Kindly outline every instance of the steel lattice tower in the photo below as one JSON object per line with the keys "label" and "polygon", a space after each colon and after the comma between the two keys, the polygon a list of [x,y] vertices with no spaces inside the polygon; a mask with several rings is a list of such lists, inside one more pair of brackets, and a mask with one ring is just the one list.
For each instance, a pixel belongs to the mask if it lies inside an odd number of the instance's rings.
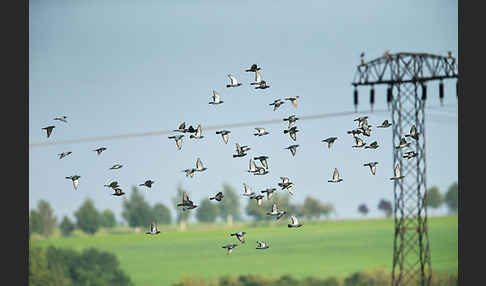
{"label": "steel lattice tower", "polygon": [[[394,182],[394,217],[395,223],[392,270],[392,286],[413,285],[428,286],[432,275],[431,262],[427,224],[427,209],[425,204],[426,192],[425,114],[424,109],[427,94],[426,81],[440,80],[439,95],[442,104],[443,94],[443,79],[458,78],[456,60],[450,55],[446,56],[418,53],[404,53],[390,54],[386,52],[383,56],[369,62],[362,61],[358,67],[352,84],[355,88],[354,95],[355,107],[358,103],[357,85],[371,85],[370,104],[374,104],[374,85],[384,84],[388,86],[387,93],[387,102],[392,108],[391,112],[393,154],[393,170],[398,163],[401,167],[401,172],[404,178]],[[409,148],[397,149],[401,138],[408,134],[412,125],[415,125],[418,133],[418,140],[407,138],[410,143]],[[411,149],[417,153],[416,157],[409,159],[403,157],[404,153]],[[458,82],[456,82],[456,92],[458,93]]]}

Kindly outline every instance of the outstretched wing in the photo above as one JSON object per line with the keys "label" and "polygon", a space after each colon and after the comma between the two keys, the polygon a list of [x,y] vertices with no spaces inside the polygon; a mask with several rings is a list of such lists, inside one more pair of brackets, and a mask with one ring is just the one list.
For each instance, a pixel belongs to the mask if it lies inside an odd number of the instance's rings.
{"label": "outstretched wing", "polygon": [[176,144],[179,150],[182,148],[182,137],[180,137],[176,139]]}
{"label": "outstretched wing", "polygon": [[251,159],[250,158],[249,165],[249,170],[252,172],[256,171],[256,166],[255,162]]}
{"label": "outstretched wing", "polygon": [[396,178],[400,177],[401,174],[400,169],[400,164],[397,164],[395,168],[395,172],[393,173],[395,173],[395,177],[398,177]]}
{"label": "outstretched wing", "polygon": [[199,170],[204,168],[203,165],[202,160],[201,162],[200,158],[197,158],[196,166],[197,170],[198,168]]}
{"label": "outstretched wing", "polygon": [[276,213],[278,210],[277,209],[277,205],[274,203],[272,206],[272,213]]}
{"label": "outstretched wing", "polygon": [[338,180],[339,178],[339,173],[337,168],[335,168],[334,171],[333,176],[333,180]]}
{"label": "outstretched wing", "polygon": [[237,85],[237,81],[235,77],[233,75],[229,74],[228,75],[229,79],[230,78],[232,86],[233,85]]}
{"label": "outstretched wing", "polygon": [[298,221],[296,217],[295,216],[291,216],[291,223],[294,225],[298,224]]}
{"label": "outstretched wing", "polygon": [[187,193],[184,191],[182,195],[182,201],[183,203],[189,201],[189,199]]}
{"label": "outstretched wing", "polygon": [[256,83],[260,83],[261,81],[261,75],[259,71],[257,69],[255,72],[255,81]]}

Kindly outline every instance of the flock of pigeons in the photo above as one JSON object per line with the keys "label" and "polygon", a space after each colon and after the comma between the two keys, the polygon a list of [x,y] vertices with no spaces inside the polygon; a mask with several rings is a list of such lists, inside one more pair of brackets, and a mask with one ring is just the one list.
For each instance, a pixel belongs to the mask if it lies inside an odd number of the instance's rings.
{"label": "flock of pigeons", "polygon": [[[346,132],[353,136],[355,144],[353,148],[375,149],[379,148],[377,141],[367,144],[359,135],[370,137],[372,125],[368,124],[368,115],[354,119],[357,124],[357,128]],[[187,127],[184,121],[174,131],[182,134],[167,137],[174,140],[179,151],[182,149],[182,143],[185,133],[190,133],[189,139],[200,139],[204,138],[201,125]],[[256,194],[247,183],[243,183],[244,191],[242,195],[255,200],[258,207],[262,207],[263,200],[265,194],[267,200],[271,200],[273,194],[278,188],[268,188]],[[268,155],[250,158],[248,172],[254,175],[268,175]],[[295,123],[299,118],[294,114],[282,120],[288,122],[288,128],[283,130],[283,134],[288,134],[293,141],[298,140],[296,135],[299,131]],[[245,72],[255,72],[255,81],[249,85],[256,85],[255,89],[265,89],[270,87],[262,78],[259,67],[255,63]],[[410,133],[401,138],[400,143],[395,149],[409,148],[411,143],[406,138],[417,140],[419,135],[414,124],[410,129]],[[196,168],[189,168],[184,170],[186,177],[193,178],[196,172],[203,172],[207,170],[200,158],[196,158]],[[198,207],[189,198],[186,192],[183,192],[181,202],[176,205],[185,211]],[[279,177],[282,181],[277,184],[282,190],[287,191],[293,196],[294,183],[287,177]],[[265,214],[279,219],[288,212],[278,208],[277,202],[273,201],[272,209]],[[246,156],[251,147],[235,143],[237,154],[233,154],[233,158]],[[103,186],[113,189],[113,196],[121,196],[125,194],[120,187],[117,180]],[[227,74],[232,83],[226,85],[227,88],[235,88],[243,85],[231,74]],[[220,94],[213,90],[212,100],[209,104],[219,105],[223,103]],[[303,226],[294,214],[290,218],[289,228],[297,228]],[[230,130],[217,130],[216,134],[221,135],[224,143],[228,144]],[[328,182],[333,183],[343,182],[336,167],[333,172],[332,177]],[[65,178],[73,181],[74,190],[78,190],[80,175],[73,175]],[[400,171],[400,165],[396,164],[394,171],[394,176],[390,180],[399,180],[403,178]],[[152,235],[161,234],[155,222],[151,222],[150,230],[146,234]],[[269,104],[275,112],[285,102],[280,98]],[[236,237],[241,243],[245,242],[246,231],[229,234]],[[320,141],[326,143],[330,150],[338,137],[330,137]],[[369,167],[372,175],[376,175],[376,166],[379,162],[369,162],[363,165]],[[255,136],[264,136],[270,134],[263,128],[257,126]],[[412,159],[418,155],[415,151],[404,152],[403,158]],[[269,249],[268,243],[258,240],[256,249]],[[292,96],[283,99],[290,101],[296,110],[298,96]],[[222,201],[224,197],[223,192],[217,192],[210,200]],[[298,144],[294,144],[284,148],[290,150],[292,156],[296,155]],[[221,247],[227,249],[227,255],[239,244],[231,243]],[[150,188],[155,182],[149,179],[138,185]],[[51,135],[55,126],[51,125],[43,128],[47,133],[48,139]],[[393,125],[386,120],[376,128],[387,128]],[[67,124],[67,115],[53,119]],[[64,152],[57,155],[61,160],[73,152]],[[108,148],[100,147],[94,150],[99,155]],[[120,169],[123,165],[115,164],[109,169]],[[256,165],[255,160],[260,162],[261,166]]]}

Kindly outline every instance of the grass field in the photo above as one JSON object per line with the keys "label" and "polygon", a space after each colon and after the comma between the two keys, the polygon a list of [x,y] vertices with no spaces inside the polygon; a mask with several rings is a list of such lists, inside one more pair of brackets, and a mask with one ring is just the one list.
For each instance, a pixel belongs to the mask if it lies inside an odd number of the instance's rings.
{"label": "grass field", "polygon": [[[142,233],[108,234],[62,238],[33,239],[31,245],[45,247],[51,245],[79,250],[89,247],[94,247],[114,253],[119,258],[121,266],[137,286],[169,285],[186,277],[215,278],[225,275],[250,274],[264,274],[277,276],[288,274],[295,278],[302,278],[308,276],[325,277],[330,276],[343,277],[358,271],[363,271],[374,268],[381,268],[391,272],[393,241],[393,227],[394,223],[392,219],[375,219],[371,220],[359,220],[304,222],[304,227],[290,230],[286,225],[252,227],[246,224],[216,227],[189,226],[188,230],[183,232],[161,229],[162,233],[157,236],[149,236]],[[458,216],[433,217],[428,220],[431,251],[432,271],[457,273],[458,265]],[[240,243],[228,234],[235,231],[247,231],[247,242],[235,248],[232,254],[226,256],[226,250],[220,247],[228,243]],[[256,250],[256,239],[268,242],[270,248],[265,250]]]}

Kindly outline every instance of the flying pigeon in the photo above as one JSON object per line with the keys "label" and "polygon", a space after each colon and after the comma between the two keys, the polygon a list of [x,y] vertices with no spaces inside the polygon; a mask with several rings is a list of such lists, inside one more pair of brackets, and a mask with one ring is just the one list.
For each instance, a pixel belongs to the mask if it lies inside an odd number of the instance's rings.
{"label": "flying pigeon", "polygon": [[234,145],[236,145],[236,149],[237,155],[233,154],[233,158],[238,157],[242,157],[247,155],[246,151],[250,150],[251,149],[247,146],[241,146],[237,143]]}
{"label": "flying pigeon", "polygon": [[195,173],[196,169],[192,168],[190,169],[186,169],[181,172],[185,172],[186,177],[188,177],[193,178]]}
{"label": "flying pigeon", "polygon": [[403,136],[400,141],[400,144],[394,148],[398,149],[405,148],[405,147],[409,147],[410,143],[411,142],[407,142],[405,138]]}
{"label": "flying pigeon", "polygon": [[201,139],[205,137],[203,136],[202,135],[202,130],[201,125],[197,125],[195,135],[190,134],[190,138]]}
{"label": "flying pigeon", "polygon": [[139,184],[139,186],[147,186],[145,187],[151,188],[151,187],[154,182],[155,181],[153,181],[149,179],[150,180],[146,180],[143,184]]}
{"label": "flying pigeon", "polygon": [[230,132],[231,134],[231,131],[223,130],[219,130],[221,131],[216,131],[216,134],[221,134],[224,142],[226,144],[228,143],[229,135]]}
{"label": "flying pigeon", "polygon": [[208,198],[211,200],[221,201],[222,200],[224,196],[222,192],[219,192],[213,197]]}
{"label": "flying pigeon", "polygon": [[122,168],[123,165],[118,164],[114,164],[110,169],[118,169]]}
{"label": "flying pigeon", "polygon": [[408,151],[410,152],[405,152],[405,155],[404,153],[403,158],[405,158],[409,159],[413,158],[417,156],[417,153],[414,151]]}
{"label": "flying pigeon", "polygon": [[258,68],[256,64],[252,64],[251,68],[249,69],[244,70],[247,72],[255,72],[261,69],[259,67]]}
{"label": "flying pigeon", "polygon": [[260,207],[262,206],[264,196],[262,195],[256,195],[249,198],[251,199],[255,199],[257,203],[257,206]]}
{"label": "flying pigeon", "polygon": [[152,222],[151,224],[150,231],[145,233],[148,234],[149,234],[153,235],[158,234],[160,233],[159,229],[157,227],[155,222]]}
{"label": "flying pigeon", "polygon": [[386,128],[392,125],[392,124],[387,121],[389,120],[384,120],[382,124],[376,127],[379,128]]}
{"label": "flying pigeon", "polygon": [[322,142],[327,142],[328,144],[328,149],[330,149],[337,138],[338,137],[330,137],[321,141]]}
{"label": "flying pigeon", "polygon": [[259,245],[255,248],[258,249],[266,249],[270,247],[264,242],[262,241],[257,241],[255,242]]}
{"label": "flying pigeon", "polygon": [[236,236],[238,240],[242,243],[246,242],[245,241],[244,234],[245,236],[246,232],[238,232],[230,234],[230,236]]}
{"label": "flying pigeon", "polygon": [[255,160],[259,160],[261,163],[265,168],[265,169],[269,169],[268,168],[267,158],[268,159],[270,158],[267,156],[258,156],[260,157],[256,157],[252,158]]}
{"label": "flying pigeon", "polygon": [[109,187],[113,189],[119,187],[118,183],[117,181],[113,181],[109,184],[108,185],[104,185],[105,187]]}
{"label": "flying pigeon", "polygon": [[417,133],[416,126],[414,125],[413,124],[410,130],[410,133],[405,135],[405,137],[410,137],[416,140],[418,140],[418,137],[419,133]]}
{"label": "flying pigeon", "polygon": [[283,121],[289,121],[289,128],[288,126],[289,130],[292,126],[293,128],[293,125],[295,122],[296,121],[300,118],[296,117],[296,115],[292,115],[288,117],[283,119]]}
{"label": "flying pigeon", "polygon": [[272,205],[272,209],[271,212],[267,212],[266,215],[275,216],[276,216],[277,221],[281,216],[282,216],[287,213],[285,212],[287,211],[278,210],[277,205],[275,203]]}
{"label": "flying pigeon", "polygon": [[197,158],[196,164],[196,168],[195,171],[201,172],[207,170],[207,168],[203,166],[203,164],[200,158]]}
{"label": "flying pigeon", "polygon": [[400,164],[397,163],[397,164],[394,170],[394,177],[390,178],[390,180],[398,180],[403,178],[405,177],[401,175],[400,168]]}
{"label": "flying pigeon", "polygon": [[51,126],[53,125],[49,126],[42,128],[42,129],[47,131],[47,138],[49,138],[53,130],[54,127],[55,129],[55,126]]}
{"label": "flying pigeon", "polygon": [[257,171],[257,168],[255,162],[254,163],[253,159],[250,158],[249,163],[249,170],[246,172],[253,173]]}
{"label": "flying pigeon", "polygon": [[97,153],[97,155],[99,155],[108,148],[104,147],[101,147],[99,148],[98,148],[92,151],[96,151]]}
{"label": "flying pigeon", "polygon": [[263,136],[269,134],[269,132],[268,132],[263,128],[257,128],[259,127],[255,128],[256,131],[257,129],[257,133],[255,133],[252,135],[259,136]]}
{"label": "flying pigeon", "polygon": [[57,155],[59,155],[59,159],[61,159],[71,154],[73,152],[69,151],[67,152],[63,152],[59,154]]}
{"label": "flying pigeon", "polygon": [[358,138],[360,133],[361,134],[364,132],[360,129],[355,129],[353,130],[347,131],[347,134],[352,134],[354,138]]}
{"label": "flying pigeon", "polygon": [[280,99],[276,99],[278,100],[274,100],[274,102],[268,105],[273,105],[274,107],[273,106],[273,111],[276,111],[281,105],[285,103],[285,102]]}
{"label": "flying pigeon", "polygon": [[292,194],[293,196],[293,188],[294,184],[291,182],[290,182],[289,178],[285,177],[279,177],[282,179],[282,183],[278,183],[278,187],[279,185],[282,189],[283,190],[287,190],[291,196]]}
{"label": "flying pigeon", "polygon": [[191,124],[186,130],[185,128],[185,132],[192,133],[196,133],[197,131]]}
{"label": "flying pigeon", "polygon": [[180,124],[178,128],[179,129],[172,130],[176,132],[180,132],[184,133],[186,132],[186,128],[185,127],[186,123],[184,122]]}
{"label": "flying pigeon", "polygon": [[61,121],[67,123],[67,116],[60,116],[62,117],[57,117],[52,120],[55,120]]}
{"label": "flying pigeon", "polygon": [[76,175],[72,175],[74,176],[69,176],[64,178],[72,180],[74,188],[74,190],[77,190],[78,189],[79,179],[82,176]]}
{"label": "flying pigeon", "polygon": [[299,223],[297,218],[295,216],[291,216],[290,219],[291,219],[291,223],[289,224],[288,225],[289,228],[298,227],[302,226],[303,225]]}
{"label": "flying pigeon", "polygon": [[292,104],[294,108],[297,108],[297,99],[301,97],[299,96],[290,96],[292,97],[288,97],[284,99],[287,100],[291,101]]}
{"label": "flying pigeon", "polygon": [[292,145],[283,149],[286,149],[290,150],[290,151],[293,157],[294,155],[295,157],[297,147],[299,147],[299,145]]}
{"label": "flying pigeon", "polygon": [[250,83],[250,85],[260,85],[260,84],[262,81],[261,75],[259,71],[257,71],[259,70],[255,71],[255,82]]}
{"label": "flying pigeon", "polygon": [[115,193],[111,194],[117,196],[121,196],[125,194],[122,190],[121,188],[117,187],[115,188],[114,189]]}
{"label": "flying pigeon", "polygon": [[342,181],[343,181],[343,179],[339,177],[339,173],[337,168],[335,168],[333,173],[333,177],[332,180],[328,180],[328,182],[334,183],[338,183]]}
{"label": "flying pigeon", "polygon": [[361,138],[357,137],[355,137],[355,139],[356,145],[351,146],[357,148],[363,147],[367,144],[364,142],[363,141]]}
{"label": "flying pigeon", "polygon": [[250,197],[256,194],[251,190],[250,186],[249,186],[245,183],[243,183],[244,188],[244,192],[243,195],[246,196]]}
{"label": "flying pigeon", "polygon": [[267,200],[271,200],[270,199],[275,191],[276,191],[276,188],[268,188],[260,192],[262,193],[266,193],[267,199]]}
{"label": "flying pigeon", "polygon": [[262,80],[257,87],[254,88],[257,89],[265,89],[271,87],[265,83],[267,82],[263,80]]}
{"label": "flying pigeon", "polygon": [[376,149],[380,146],[377,144],[377,141],[375,141],[373,142],[367,146],[365,146],[365,149]]}
{"label": "flying pigeon", "polygon": [[221,100],[220,95],[220,94],[213,90],[213,95],[212,97],[213,101],[211,102],[209,102],[209,104],[213,104],[215,105],[223,103],[224,101]]}
{"label": "flying pigeon", "polygon": [[371,171],[372,175],[375,175],[376,173],[376,165],[379,163],[377,162],[370,162],[363,165],[364,166],[369,166]]}
{"label": "flying pigeon", "polygon": [[366,126],[368,125],[367,118],[368,120],[368,116],[361,116],[363,117],[359,117],[353,120],[353,121],[357,121],[358,123],[358,127]]}
{"label": "flying pigeon", "polygon": [[185,136],[183,135],[179,135],[175,136],[171,136],[167,137],[170,139],[174,139],[176,143],[178,150],[181,150],[182,146],[182,138]]}
{"label": "flying pigeon", "polygon": [[296,126],[293,126],[293,127],[287,130],[284,130],[283,133],[285,134],[289,133],[290,137],[295,141],[296,141],[296,133],[299,132],[299,131]]}
{"label": "flying pigeon", "polygon": [[371,135],[371,127],[369,124],[368,126],[364,126],[357,128],[360,129],[362,132],[362,134],[368,137],[372,136]]}
{"label": "flying pigeon", "polygon": [[232,84],[226,85],[227,88],[232,87],[237,87],[242,85],[240,82],[239,84],[237,80],[232,74],[228,74],[229,79],[230,77],[231,83]]}
{"label": "flying pigeon", "polygon": [[235,244],[229,244],[224,246],[221,248],[226,248],[227,250],[227,255],[231,253],[232,253],[233,248],[237,247],[239,245]]}
{"label": "flying pigeon", "polygon": [[192,209],[197,207],[197,205],[194,205],[194,204],[189,198],[186,192],[184,191],[182,195],[182,202],[176,205],[179,207],[180,206],[184,207],[181,209],[184,211],[188,209]]}

